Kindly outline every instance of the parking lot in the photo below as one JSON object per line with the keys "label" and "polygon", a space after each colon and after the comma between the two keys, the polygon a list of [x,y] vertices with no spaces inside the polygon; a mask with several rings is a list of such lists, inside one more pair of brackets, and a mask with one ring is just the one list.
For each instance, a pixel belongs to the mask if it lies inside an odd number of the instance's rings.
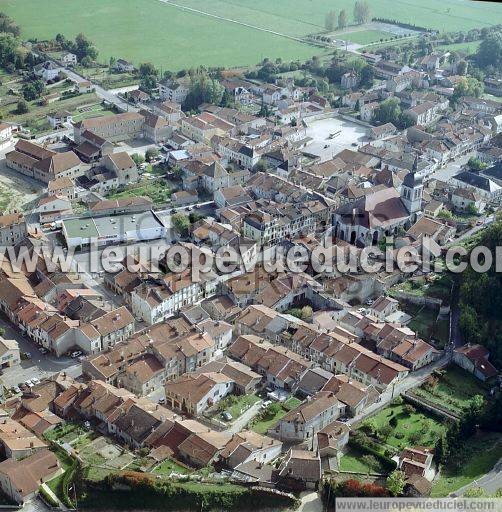
{"label": "parking lot", "polygon": [[16,340],[19,345],[20,351],[29,354],[29,359],[21,360],[21,364],[8,368],[3,369],[1,379],[6,388],[11,388],[20,384],[34,377],[40,379],[47,377],[64,370],[72,377],[77,378],[81,376],[82,372],[81,364],[78,360],[67,357],[58,358],[53,355],[41,353],[36,345],[28,339],[22,335],[20,331],[14,328],[6,318],[2,315],[0,318],[0,327],[5,329],[4,338]]}

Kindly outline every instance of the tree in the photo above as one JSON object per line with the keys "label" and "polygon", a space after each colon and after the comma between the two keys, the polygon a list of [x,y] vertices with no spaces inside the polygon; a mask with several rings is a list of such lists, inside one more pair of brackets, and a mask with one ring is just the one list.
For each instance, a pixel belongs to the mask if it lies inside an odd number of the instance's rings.
{"label": "tree", "polygon": [[175,213],[171,218],[172,224],[176,232],[182,235],[187,233],[190,226],[190,222],[189,218],[185,215],[181,213]]}
{"label": "tree", "polygon": [[370,18],[370,11],[369,6],[366,1],[360,0],[355,2],[354,9],[354,20],[356,24],[363,24],[368,22]]}
{"label": "tree", "polygon": [[406,481],[406,476],[403,471],[395,470],[388,476],[386,484],[388,489],[392,496],[400,496],[403,492]]}
{"label": "tree", "polygon": [[374,70],[373,66],[367,65],[366,65],[361,69],[360,76],[360,85],[368,88],[372,87],[374,79]]}
{"label": "tree", "polygon": [[474,157],[470,157],[467,164],[470,169],[476,171],[480,171],[486,168],[487,166],[486,164],[482,162],[479,158]]}
{"label": "tree", "polygon": [[155,148],[148,148],[145,153],[145,160],[148,162],[150,162],[159,156],[159,151]]}
{"label": "tree", "polygon": [[492,33],[483,40],[480,44],[477,52],[475,56],[475,60],[482,69],[491,65],[497,68],[502,65],[502,32],[498,31]]}
{"label": "tree", "polygon": [[347,14],[345,10],[346,9],[344,9],[340,11],[338,18],[338,28],[341,29],[345,28],[346,27],[348,23]]}
{"label": "tree", "polygon": [[460,75],[465,75],[467,71],[467,62],[464,60],[460,60],[457,65],[457,74]]}
{"label": "tree", "polygon": [[28,103],[24,100],[20,100],[17,105],[17,113],[20,114],[25,114],[29,112],[29,108]]}
{"label": "tree", "polygon": [[381,102],[379,106],[375,110],[373,116],[373,124],[380,125],[390,123],[396,124],[400,118],[401,114],[400,102],[398,98],[392,97]]}
{"label": "tree", "polygon": [[75,45],[74,52],[79,60],[86,58],[86,57],[92,61],[97,60],[98,52],[91,41],[82,33],[81,33],[76,36],[75,41]]}
{"label": "tree", "polygon": [[451,100],[455,104],[461,97],[468,96],[480,97],[484,90],[483,84],[477,79],[473,77],[469,76],[470,77],[464,77],[456,84]]}
{"label": "tree", "polygon": [[33,101],[41,96],[45,88],[44,83],[40,80],[34,80],[36,81],[26,83],[23,85],[22,90],[23,98],[27,101]]}
{"label": "tree", "polygon": [[138,166],[145,162],[145,158],[141,155],[136,153],[131,156],[132,159],[135,163]]}
{"label": "tree", "polygon": [[184,105],[187,110],[196,110],[202,103],[220,104],[223,95],[224,89],[219,82],[210,76],[205,69],[201,68],[191,75],[191,80],[188,94],[185,101]]}
{"label": "tree", "polygon": [[112,56],[109,60],[109,69],[111,70],[115,68],[116,64],[116,58]]}
{"label": "tree", "polygon": [[139,67],[139,73],[140,77],[143,77],[152,75],[156,77],[157,75],[158,77],[158,71],[155,67],[151,62],[147,62],[145,63],[141,63]]}
{"label": "tree", "polygon": [[333,31],[336,25],[337,16],[335,10],[334,12],[333,10],[328,12],[325,16],[325,27],[328,32],[329,32]]}

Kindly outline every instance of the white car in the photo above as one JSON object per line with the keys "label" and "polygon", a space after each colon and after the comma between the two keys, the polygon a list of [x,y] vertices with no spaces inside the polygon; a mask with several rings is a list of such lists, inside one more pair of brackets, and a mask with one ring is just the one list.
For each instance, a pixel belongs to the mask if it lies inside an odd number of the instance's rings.
{"label": "white car", "polygon": [[40,384],[40,379],[36,377],[33,377],[31,380],[32,383],[35,384]]}
{"label": "white car", "polygon": [[82,352],[80,351],[75,351],[71,353],[71,358],[77,358],[82,355]]}

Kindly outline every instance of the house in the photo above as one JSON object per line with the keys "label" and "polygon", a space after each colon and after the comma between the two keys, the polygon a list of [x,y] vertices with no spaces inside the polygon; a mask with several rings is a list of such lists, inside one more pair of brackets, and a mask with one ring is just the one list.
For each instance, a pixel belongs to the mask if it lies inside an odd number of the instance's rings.
{"label": "house", "polygon": [[120,378],[120,386],[134,393],[138,396],[144,396],[163,386],[166,379],[166,372],[164,367],[156,357],[150,354],[146,354],[136,361],[126,366]]}
{"label": "house", "polygon": [[39,214],[40,224],[50,223],[56,220],[58,220],[65,216],[71,215],[73,211],[70,200],[64,197],[52,195],[40,199],[36,210]]}
{"label": "house", "polygon": [[372,127],[370,130],[370,135],[373,140],[378,140],[397,134],[397,128],[391,123],[386,123],[380,126]]}
{"label": "house", "polygon": [[143,132],[143,136],[156,144],[162,144],[167,141],[173,132],[173,128],[165,118],[146,110],[142,109],[139,113],[144,117]]}
{"label": "house", "polygon": [[486,202],[482,196],[473,189],[463,188],[458,188],[453,191],[451,195],[451,200],[453,207],[455,211],[465,212],[472,209],[479,213],[483,213],[486,206]]}
{"label": "house", "polygon": [[136,163],[134,161],[127,152],[118,152],[103,156],[102,163],[103,167],[117,176],[119,186],[125,186],[139,182],[139,175]]}
{"label": "house", "polygon": [[193,433],[178,445],[177,450],[179,455],[182,460],[195,467],[205,467],[217,460],[219,455],[228,443],[231,437],[229,433],[213,431],[206,428],[205,432]]}
{"label": "house", "polygon": [[234,469],[241,465],[251,461],[255,461],[263,464],[271,462],[281,454],[282,442],[252,431],[245,430],[234,434],[231,439],[220,453],[219,457],[223,464],[230,469]]}
{"label": "house", "polygon": [[222,208],[228,206],[236,206],[253,201],[251,197],[241,185],[235,185],[237,186],[226,187],[228,188],[219,189],[214,192],[214,200],[218,207]]}
{"label": "house", "polygon": [[320,480],[322,475],[321,464],[321,460],[319,455],[311,451],[301,450],[291,448],[287,453],[279,468],[278,483],[279,487],[296,490],[316,489]]}
{"label": "house", "polygon": [[125,60],[120,58],[119,60],[118,58],[115,64],[115,69],[119,72],[123,73],[128,72],[134,72],[135,68],[133,64]]}
{"label": "house", "polygon": [[234,380],[222,373],[210,372],[193,375],[188,374],[166,383],[165,388],[166,403],[173,409],[196,416],[200,414],[209,407],[213,406],[226,396],[232,392],[234,388]]}
{"label": "house", "polygon": [[136,104],[143,103],[149,101],[150,97],[150,95],[143,91],[139,89],[134,90],[127,93],[127,97],[132,103]]}
{"label": "house", "polygon": [[338,457],[342,455],[348,443],[349,439],[350,427],[345,423],[339,421],[335,421],[317,432],[317,449],[321,458],[328,457]]}
{"label": "house", "polygon": [[370,308],[371,314],[381,321],[384,321],[386,317],[397,311],[399,306],[399,302],[395,299],[391,297],[387,296],[379,296],[373,303]]}
{"label": "house", "polygon": [[339,402],[335,395],[329,392],[322,391],[309,398],[299,406],[289,412],[278,422],[276,426],[270,429],[270,434],[276,436],[284,442],[302,442],[308,440],[312,440],[316,433],[337,419],[344,414],[345,406]]}
{"label": "house", "polygon": [[189,93],[190,89],[188,81],[182,80],[177,80],[165,79],[159,83],[159,93],[161,100],[172,102],[180,104],[184,103]]}
{"label": "house", "polygon": [[405,473],[406,477],[409,478],[413,476],[418,476],[427,478],[431,480],[430,470],[433,459],[433,452],[431,449],[424,447],[406,447],[399,455],[398,468]]}
{"label": "house", "polygon": [[191,204],[197,203],[199,199],[197,192],[190,192],[185,190],[181,190],[172,194],[171,198],[173,205],[180,206],[185,206]]}
{"label": "house", "polygon": [[83,80],[76,83],[76,90],[81,94],[93,92],[95,88],[91,81]]}
{"label": "house", "polygon": [[12,141],[13,131],[13,125],[7,123],[1,122],[0,123],[0,150],[4,149],[10,145]]}
{"label": "house", "polygon": [[359,84],[359,79],[358,75],[353,70],[342,75],[341,80],[341,87],[345,89],[352,89],[356,88]]}
{"label": "house", "polygon": [[377,102],[369,102],[371,103],[366,103],[361,106],[360,109],[360,119],[363,121],[367,122],[371,122],[372,119],[376,110],[379,108],[380,104]]}
{"label": "house", "polygon": [[0,444],[6,457],[14,459],[22,459],[46,447],[48,445],[16,421],[10,418],[0,418]]}
{"label": "house", "polygon": [[453,353],[453,360],[457,365],[476,376],[480,380],[484,381],[496,376],[498,372],[496,368],[489,362],[489,351],[484,346],[467,344],[455,349]]}
{"label": "house", "polygon": [[76,65],[78,61],[77,56],[73,53],[67,51],[65,52],[64,52],[60,55],[59,60],[65,67],[72,67]]}
{"label": "house", "polygon": [[431,123],[437,119],[439,115],[439,111],[438,104],[428,101],[426,101],[408,109],[403,112],[410,116],[413,120],[416,125],[426,126]]}
{"label": "house", "polygon": [[17,460],[10,458],[0,463],[0,487],[5,495],[15,502],[21,505],[33,496],[38,490],[41,483],[51,480],[63,472],[58,460],[54,453],[46,449],[44,449],[21,460]]}
{"label": "house", "polygon": [[57,78],[62,71],[62,68],[58,65],[51,61],[47,61],[45,62],[34,66],[33,71],[36,77],[41,78],[43,81],[48,82],[53,80]]}
{"label": "house", "polygon": [[73,200],[77,198],[77,194],[76,189],[74,183],[72,179],[67,177],[62,177],[49,181],[47,189],[49,196],[53,196],[64,197],[70,200]]}
{"label": "house", "polygon": [[5,339],[3,336],[0,336],[0,368],[5,368],[13,366],[20,364],[20,352],[18,343],[14,340]]}
{"label": "house", "polygon": [[0,215],[0,246],[5,247],[15,245],[27,236],[27,226],[25,218],[22,213],[12,213],[10,214]]}

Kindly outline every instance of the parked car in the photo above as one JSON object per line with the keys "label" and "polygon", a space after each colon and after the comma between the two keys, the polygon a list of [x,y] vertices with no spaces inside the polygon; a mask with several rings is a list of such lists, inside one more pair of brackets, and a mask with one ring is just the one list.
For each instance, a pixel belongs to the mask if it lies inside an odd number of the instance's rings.
{"label": "parked car", "polygon": [[18,394],[22,391],[21,390],[18,386],[14,386],[12,389],[12,392]]}
{"label": "parked car", "polygon": [[222,413],[222,418],[226,421],[230,421],[234,418],[233,417],[228,411],[226,411]]}
{"label": "parked car", "polygon": [[40,384],[40,379],[36,377],[33,377],[31,380],[32,383],[35,384]]}
{"label": "parked car", "polygon": [[77,358],[82,355],[82,351],[75,351],[71,353],[71,357],[75,359],[76,358]]}

